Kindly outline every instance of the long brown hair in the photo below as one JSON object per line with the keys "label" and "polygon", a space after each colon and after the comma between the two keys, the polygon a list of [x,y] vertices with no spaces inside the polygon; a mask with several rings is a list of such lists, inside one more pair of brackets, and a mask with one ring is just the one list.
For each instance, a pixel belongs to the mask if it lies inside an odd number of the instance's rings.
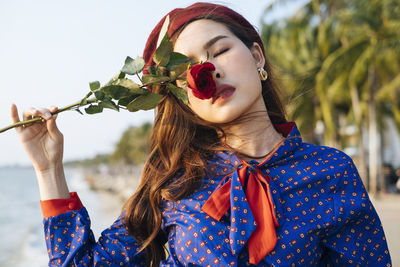
{"label": "long brown hair", "polygon": [[[158,266],[161,260],[167,258],[164,246],[167,240],[167,234],[161,230],[162,216],[162,201],[167,200],[176,201],[189,196],[199,187],[206,172],[206,159],[217,150],[225,149],[220,143],[223,132],[221,128],[206,122],[195,115],[190,108],[177,99],[173,95],[167,94],[158,105],[157,112],[150,138],[150,154],[144,166],[140,184],[137,190],[126,202],[123,208],[125,212],[124,221],[129,232],[141,246],[141,250],[145,252],[146,260],[146,266]],[[275,84],[270,64],[267,59],[264,68],[269,74],[268,80],[262,82],[262,93],[271,122],[277,124],[286,122],[284,109],[279,97],[277,88]],[[195,19],[209,19],[225,24],[249,49],[255,41],[248,36],[249,29],[241,25],[214,15],[209,15],[206,17],[202,16]],[[173,42],[187,24],[193,21],[192,19],[171,37]],[[155,90],[163,90],[161,87]]]}

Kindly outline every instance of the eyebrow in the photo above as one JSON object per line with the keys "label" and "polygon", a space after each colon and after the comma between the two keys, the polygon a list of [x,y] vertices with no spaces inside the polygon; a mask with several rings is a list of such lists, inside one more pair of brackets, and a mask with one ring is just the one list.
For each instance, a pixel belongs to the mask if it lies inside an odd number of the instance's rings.
{"label": "eyebrow", "polygon": [[219,35],[215,37],[208,41],[208,42],[202,47],[206,50],[216,43],[218,41],[221,39],[226,38],[228,38],[228,36],[223,35]]}

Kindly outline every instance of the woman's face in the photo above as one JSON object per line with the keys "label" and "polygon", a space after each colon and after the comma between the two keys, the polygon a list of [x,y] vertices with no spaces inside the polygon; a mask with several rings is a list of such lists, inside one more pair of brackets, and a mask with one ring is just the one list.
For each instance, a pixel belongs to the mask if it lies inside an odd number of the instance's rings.
{"label": "woman's face", "polygon": [[262,87],[257,68],[264,66],[265,60],[260,46],[256,43],[250,49],[223,24],[211,20],[201,19],[188,24],[183,30],[176,40],[174,47],[174,51],[184,54],[193,60],[199,62],[203,62],[207,61],[215,65],[216,70],[212,73],[217,86],[216,97],[209,99],[201,100],[193,95],[191,89],[178,82],[178,86],[183,87],[188,93],[189,105],[193,112],[206,121],[214,123],[227,123],[237,118],[241,115],[249,112],[260,111],[267,111],[262,96]]}

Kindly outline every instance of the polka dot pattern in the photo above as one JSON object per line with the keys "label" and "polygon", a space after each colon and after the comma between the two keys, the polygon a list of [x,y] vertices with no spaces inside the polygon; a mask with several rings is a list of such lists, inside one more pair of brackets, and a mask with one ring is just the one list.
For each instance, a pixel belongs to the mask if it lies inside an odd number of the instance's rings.
{"label": "polka dot pattern", "polygon": [[97,243],[95,242],[93,234],[90,228],[90,220],[86,208],[80,210],[67,212],[44,220],[45,238],[49,256],[49,266],[141,266],[145,266],[145,260],[144,255],[137,253],[138,245],[122,224],[121,217],[117,220],[108,228],[103,231]]}
{"label": "polka dot pattern", "polygon": [[[292,122],[279,127],[287,139],[269,160],[260,163],[253,161],[248,162],[270,177],[269,185],[279,226],[276,230],[278,240],[275,247],[257,266],[391,266],[390,256],[380,220],[370,201],[356,169],[351,159],[341,151],[331,148],[303,143],[296,127]],[[177,202],[165,201],[162,214],[163,219],[162,230],[168,234],[167,246],[169,254],[168,258],[161,262],[160,266],[255,266],[250,264],[247,242],[257,226],[242,186],[234,170],[240,167],[240,161],[235,154],[228,151],[217,152],[208,162],[209,170],[203,183],[193,195]],[[122,224],[120,218],[109,228],[103,232],[98,242],[94,240],[87,211],[83,208],[78,211],[67,212],[44,220],[46,238],[51,266],[145,266],[143,254],[137,252],[138,246]],[[231,180],[230,210],[219,220],[215,220],[200,209],[216,188]]]}

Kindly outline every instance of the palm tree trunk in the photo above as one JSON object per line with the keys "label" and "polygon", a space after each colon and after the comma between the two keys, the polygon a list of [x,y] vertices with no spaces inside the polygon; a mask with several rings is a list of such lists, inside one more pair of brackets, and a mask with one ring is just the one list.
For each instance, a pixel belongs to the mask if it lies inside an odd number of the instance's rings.
{"label": "palm tree trunk", "polygon": [[377,118],[376,111],[376,103],[374,99],[375,94],[377,85],[375,74],[376,76],[375,70],[370,66],[368,71],[370,82],[370,86],[368,103],[369,125],[369,170],[370,192],[375,195],[379,192],[378,191],[379,177],[382,172],[382,168],[381,151],[379,143],[378,132]]}
{"label": "palm tree trunk", "polygon": [[375,103],[373,99],[373,93],[371,89],[368,103],[369,125],[369,173],[370,191],[373,195],[377,193],[377,185],[378,167],[377,169],[378,163],[377,161],[378,157],[377,131],[376,114],[376,110]]}
{"label": "palm tree trunk", "polygon": [[[378,167],[378,182],[380,190],[379,192],[383,193],[384,195],[386,192],[386,184],[384,172],[384,150],[385,146],[384,133],[384,129],[387,129],[387,127],[385,126],[381,128],[380,135],[380,144],[379,149],[380,161]],[[382,122],[385,123],[386,123],[386,121]]]}
{"label": "palm tree trunk", "polygon": [[367,190],[369,190],[369,186],[367,174],[366,153],[363,140],[364,140],[363,136],[364,136],[362,125],[362,118],[361,107],[357,88],[355,86],[351,86],[350,90],[351,96],[352,105],[353,113],[355,118],[355,122],[357,127],[358,152],[359,153],[358,160],[358,165],[357,167],[359,171],[360,176]]}

